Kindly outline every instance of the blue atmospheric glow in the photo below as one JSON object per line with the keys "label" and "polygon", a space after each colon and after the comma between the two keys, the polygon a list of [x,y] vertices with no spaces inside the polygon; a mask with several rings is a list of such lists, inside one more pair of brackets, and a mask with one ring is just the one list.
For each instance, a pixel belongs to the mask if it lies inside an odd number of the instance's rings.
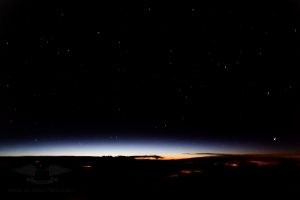
{"label": "blue atmospheric glow", "polygon": [[265,153],[270,150],[262,146],[254,146],[242,144],[237,145],[232,143],[221,143],[202,140],[196,141],[164,139],[140,139],[106,140],[94,138],[95,139],[53,140],[40,140],[38,141],[34,139],[30,142],[4,143],[0,145],[0,156],[110,156],[117,156],[121,155],[125,156],[142,155],[181,155],[185,153],[232,153],[236,154],[245,153]]}

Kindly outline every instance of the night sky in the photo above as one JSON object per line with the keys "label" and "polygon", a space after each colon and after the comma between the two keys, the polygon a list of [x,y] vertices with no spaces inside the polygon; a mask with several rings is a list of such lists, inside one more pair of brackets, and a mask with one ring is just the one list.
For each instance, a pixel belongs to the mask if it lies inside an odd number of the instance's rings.
{"label": "night sky", "polygon": [[225,153],[240,153],[293,152],[300,151],[300,116],[299,31],[300,3],[295,0],[246,0],[158,1],[140,1],[136,2],[116,1],[25,0],[0,0],[0,155],[132,155],[200,153],[214,152]]}

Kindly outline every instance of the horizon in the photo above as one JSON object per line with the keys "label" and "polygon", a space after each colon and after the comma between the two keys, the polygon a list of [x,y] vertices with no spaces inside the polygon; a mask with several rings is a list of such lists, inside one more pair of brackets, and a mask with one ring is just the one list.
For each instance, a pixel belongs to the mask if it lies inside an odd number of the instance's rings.
{"label": "horizon", "polygon": [[111,142],[103,141],[88,141],[77,139],[79,141],[65,142],[67,141],[62,142],[54,141],[27,143],[6,143],[6,145],[2,144],[0,150],[0,156],[88,156],[92,157],[111,156],[115,157],[118,156],[147,156],[155,155],[164,157],[177,159],[180,158],[187,158],[216,155],[280,155],[297,154],[294,148],[284,148],[278,149],[278,145],[276,149],[266,145],[248,144],[239,143],[239,144],[225,144],[216,142],[200,141],[176,141],[158,139],[154,140],[146,140],[142,143],[139,139],[135,141],[121,140]]}
{"label": "horizon", "polygon": [[83,158],[117,158],[125,157],[128,158],[132,158],[136,160],[174,160],[195,159],[199,158],[216,157],[221,157],[228,158],[232,157],[237,158],[246,157],[244,158],[261,159],[271,158],[273,159],[282,158],[295,159],[299,160],[300,158],[300,152],[294,153],[296,152],[292,152],[290,153],[261,153],[253,154],[249,153],[241,154],[233,154],[211,153],[200,153],[192,154],[170,155],[132,155],[128,156],[120,155],[113,156],[109,155],[88,156],[78,155],[27,155],[11,155],[7,156],[3,155],[0,155],[0,158],[53,158],[58,157]]}

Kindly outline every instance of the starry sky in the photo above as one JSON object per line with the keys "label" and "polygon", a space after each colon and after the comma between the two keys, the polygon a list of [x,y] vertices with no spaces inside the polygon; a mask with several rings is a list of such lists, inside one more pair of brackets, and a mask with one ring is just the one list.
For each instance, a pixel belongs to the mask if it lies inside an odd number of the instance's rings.
{"label": "starry sky", "polygon": [[[22,152],[32,155],[41,150],[48,154],[52,148],[57,149],[53,154],[97,155],[101,152],[106,155],[160,154],[210,152],[263,152],[300,151],[300,121],[299,36],[300,3],[295,0],[278,1],[236,0],[223,1],[219,0],[187,1],[150,1],[128,2],[122,1],[94,2],[63,0],[0,0],[0,155],[9,154],[18,155]],[[81,148],[81,154],[74,150]]]}

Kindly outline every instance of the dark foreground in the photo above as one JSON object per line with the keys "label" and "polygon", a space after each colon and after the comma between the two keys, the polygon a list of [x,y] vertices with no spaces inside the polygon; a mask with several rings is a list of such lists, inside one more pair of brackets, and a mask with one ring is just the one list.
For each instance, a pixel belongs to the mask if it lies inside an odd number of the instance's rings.
{"label": "dark foreground", "polygon": [[6,199],[12,197],[26,198],[57,199],[82,199],[108,197],[122,197],[122,199],[133,197],[145,198],[150,197],[170,196],[197,197],[197,199],[227,198],[240,199],[246,197],[259,198],[264,197],[268,198],[281,196],[286,197],[297,197],[300,193],[300,163],[297,158],[266,156],[223,156],[217,156],[200,158],[177,160],[138,160],[131,157],[103,157],[99,158],[91,157],[34,157],[0,158],[0,177],[1,199]]}

